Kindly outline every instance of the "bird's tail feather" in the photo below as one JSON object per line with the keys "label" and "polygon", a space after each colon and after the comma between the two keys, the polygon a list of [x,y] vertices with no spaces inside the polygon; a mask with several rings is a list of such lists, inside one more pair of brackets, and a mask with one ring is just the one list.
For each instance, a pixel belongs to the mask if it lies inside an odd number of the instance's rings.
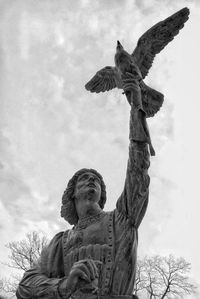
{"label": "bird's tail feather", "polygon": [[143,108],[146,114],[146,117],[152,117],[159,111],[161,106],[162,106],[164,100],[164,96],[163,94],[148,86],[142,81],[141,80],[140,87],[141,85],[142,96],[142,100]]}

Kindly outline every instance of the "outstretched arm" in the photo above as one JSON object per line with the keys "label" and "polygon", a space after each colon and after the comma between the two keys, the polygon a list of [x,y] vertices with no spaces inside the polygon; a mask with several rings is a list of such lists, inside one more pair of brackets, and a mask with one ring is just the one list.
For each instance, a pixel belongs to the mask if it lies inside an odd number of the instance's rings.
{"label": "outstretched arm", "polygon": [[147,141],[148,133],[146,131],[145,114],[142,109],[141,92],[138,81],[133,79],[130,74],[126,74],[124,81],[124,88],[127,99],[131,106],[130,117],[130,128],[129,137],[130,141],[129,148],[129,157],[128,161],[126,177],[124,189],[120,197],[117,202],[117,209],[120,214],[129,219],[130,224],[138,228],[141,222],[146,211],[147,206],[148,202],[149,186],[150,180],[148,174],[148,169],[150,164],[149,159],[149,154]]}

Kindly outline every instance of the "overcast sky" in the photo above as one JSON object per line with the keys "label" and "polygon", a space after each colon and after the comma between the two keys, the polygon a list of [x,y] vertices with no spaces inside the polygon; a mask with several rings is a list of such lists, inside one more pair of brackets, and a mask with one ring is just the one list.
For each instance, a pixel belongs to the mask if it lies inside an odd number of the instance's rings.
{"label": "overcast sky", "polygon": [[[199,252],[200,242],[199,161],[200,144],[199,139],[199,87],[198,72],[200,68],[200,39],[199,35],[200,21],[200,1],[184,0],[175,1],[169,0],[98,0],[36,0],[5,0],[0,2],[0,94],[0,208],[1,212],[0,223],[0,261],[7,261],[8,252],[4,245],[10,241],[22,239],[30,230],[42,230],[51,238],[56,233],[70,227],[60,216],[61,197],[68,181],[75,171],[83,167],[91,167],[97,169],[104,177],[107,187],[108,198],[105,210],[110,210],[115,207],[115,203],[123,188],[127,161],[129,106],[120,90],[115,90],[102,94],[91,94],[84,89],[85,83],[101,68],[107,65],[113,65],[116,43],[119,38],[127,51],[132,52],[139,37],[151,26],[187,5],[191,12],[189,20],[176,38],[156,58],[153,66],[145,82],[165,94],[165,101],[161,110],[149,123],[156,156],[151,159],[150,174],[151,178],[150,201],[147,213],[139,231],[139,255],[154,254],[182,256],[192,264],[191,277],[200,284],[200,263]],[[9,275],[10,270],[2,266],[0,276]]]}

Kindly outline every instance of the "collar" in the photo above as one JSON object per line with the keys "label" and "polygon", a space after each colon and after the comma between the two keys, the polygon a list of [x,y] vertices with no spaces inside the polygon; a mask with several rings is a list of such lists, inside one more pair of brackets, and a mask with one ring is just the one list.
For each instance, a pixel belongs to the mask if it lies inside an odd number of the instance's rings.
{"label": "collar", "polygon": [[75,227],[76,230],[80,230],[85,228],[94,223],[99,221],[105,216],[106,212],[105,213],[102,209],[101,211],[95,214],[90,216],[84,217],[80,219],[79,220],[76,226]]}

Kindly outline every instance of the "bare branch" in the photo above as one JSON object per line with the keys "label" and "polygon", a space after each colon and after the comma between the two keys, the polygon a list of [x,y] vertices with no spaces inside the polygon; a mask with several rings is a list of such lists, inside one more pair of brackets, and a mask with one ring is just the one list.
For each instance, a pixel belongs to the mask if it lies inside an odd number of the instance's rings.
{"label": "bare branch", "polygon": [[151,257],[146,257],[143,259],[138,261],[136,280],[135,294],[141,294],[145,291],[149,294],[149,298],[155,299],[156,298],[164,299],[165,298],[181,298],[185,295],[195,293],[196,287],[190,281],[187,275],[191,269],[191,265],[183,258],[176,258],[172,255],[165,257],[160,256],[156,255]]}
{"label": "bare branch", "polygon": [[26,271],[31,268],[38,259],[40,256],[43,248],[47,245],[48,241],[46,237],[40,233],[34,231],[32,232],[27,234],[25,239],[8,243],[6,246],[11,251],[11,255],[9,257],[11,261],[12,262],[6,265],[9,266],[9,267]]}
{"label": "bare branch", "polygon": [[[38,260],[41,255],[42,251],[48,244],[48,239],[41,233],[34,231],[29,233],[28,233],[24,239],[19,241],[10,242],[6,246],[10,251],[9,260],[10,258],[10,263],[1,263],[15,269],[26,271],[32,267]],[[0,291],[2,287],[2,290],[7,293],[14,295],[16,291],[18,285],[23,275],[17,275],[9,277],[11,279],[4,279],[0,280]]]}

